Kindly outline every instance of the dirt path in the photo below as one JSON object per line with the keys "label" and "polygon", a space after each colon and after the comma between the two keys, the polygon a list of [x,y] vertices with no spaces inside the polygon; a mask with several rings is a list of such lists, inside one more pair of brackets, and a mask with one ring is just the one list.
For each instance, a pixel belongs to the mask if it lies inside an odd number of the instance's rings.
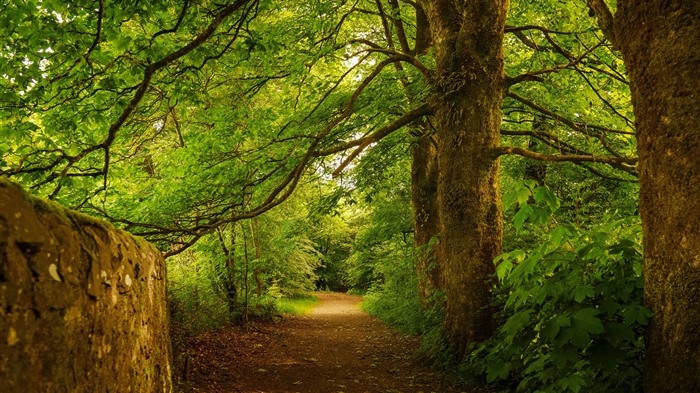
{"label": "dirt path", "polygon": [[333,293],[318,293],[319,303],[309,316],[285,318],[282,322],[257,325],[255,329],[246,332],[238,328],[229,328],[199,336],[192,340],[188,380],[182,387],[185,392],[213,392],[276,393],[297,392],[301,393],[410,392],[456,392],[460,391],[443,382],[437,373],[416,364],[411,355],[418,341],[398,334],[357,308],[360,297]]}

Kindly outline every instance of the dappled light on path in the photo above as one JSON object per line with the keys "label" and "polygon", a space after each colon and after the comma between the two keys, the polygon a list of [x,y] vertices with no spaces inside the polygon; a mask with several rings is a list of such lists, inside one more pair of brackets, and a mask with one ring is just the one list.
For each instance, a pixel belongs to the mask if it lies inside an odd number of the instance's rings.
{"label": "dappled light on path", "polygon": [[209,334],[193,343],[197,356],[190,372],[190,381],[183,386],[185,392],[224,392],[265,393],[394,392],[458,392],[459,390],[447,384],[436,372],[415,363],[412,353],[418,343],[417,339],[399,335],[377,320],[369,316],[358,307],[361,297],[335,293],[318,293],[319,303],[307,316],[286,318],[278,323],[258,324],[248,332],[233,327]]}

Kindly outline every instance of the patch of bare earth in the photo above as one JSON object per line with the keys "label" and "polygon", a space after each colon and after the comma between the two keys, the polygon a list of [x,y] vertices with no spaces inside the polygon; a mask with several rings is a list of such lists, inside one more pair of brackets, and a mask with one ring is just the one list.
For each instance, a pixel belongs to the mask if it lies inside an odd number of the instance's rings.
{"label": "patch of bare earth", "polygon": [[334,293],[318,293],[319,303],[309,315],[301,317],[289,317],[280,322],[259,324],[248,330],[232,327],[202,334],[190,340],[188,350],[190,357],[186,381],[178,384],[183,392],[217,392],[270,393],[297,392],[301,393],[410,392],[459,392],[460,390],[446,382],[438,373],[416,363],[412,355],[418,343],[417,339],[400,335],[358,308],[360,297]]}

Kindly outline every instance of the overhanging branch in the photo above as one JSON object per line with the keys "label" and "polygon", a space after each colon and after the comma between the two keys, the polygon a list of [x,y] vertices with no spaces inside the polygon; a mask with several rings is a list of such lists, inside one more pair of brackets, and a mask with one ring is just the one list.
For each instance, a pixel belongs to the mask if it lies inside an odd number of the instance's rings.
{"label": "overhanging branch", "polygon": [[559,162],[592,162],[603,163],[616,166],[621,165],[634,166],[638,161],[638,159],[633,157],[614,157],[610,156],[580,155],[570,154],[564,155],[554,155],[544,154],[521,148],[512,146],[501,146],[496,149],[498,156],[510,154],[513,155],[518,155],[529,158],[542,161]]}
{"label": "overhanging branch", "polygon": [[617,47],[617,41],[614,29],[614,17],[604,0],[587,0],[587,3],[592,13],[597,17],[599,26],[605,37],[612,43],[613,47]]}

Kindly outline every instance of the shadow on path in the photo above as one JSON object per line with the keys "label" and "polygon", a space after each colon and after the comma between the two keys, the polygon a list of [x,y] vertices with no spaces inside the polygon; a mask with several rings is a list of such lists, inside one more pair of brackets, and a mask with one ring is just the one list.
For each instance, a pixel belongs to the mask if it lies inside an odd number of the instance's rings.
{"label": "shadow on path", "polygon": [[310,314],[302,317],[289,317],[278,323],[260,324],[250,331],[244,331],[238,328],[228,328],[200,335],[193,341],[191,350],[193,354],[189,375],[190,380],[184,387],[184,392],[213,392],[276,393],[297,392],[301,393],[412,392],[458,392],[459,390],[443,382],[439,374],[414,362],[412,354],[418,343],[417,339],[400,335],[359,309],[360,297],[335,293],[316,293],[320,301]]}

